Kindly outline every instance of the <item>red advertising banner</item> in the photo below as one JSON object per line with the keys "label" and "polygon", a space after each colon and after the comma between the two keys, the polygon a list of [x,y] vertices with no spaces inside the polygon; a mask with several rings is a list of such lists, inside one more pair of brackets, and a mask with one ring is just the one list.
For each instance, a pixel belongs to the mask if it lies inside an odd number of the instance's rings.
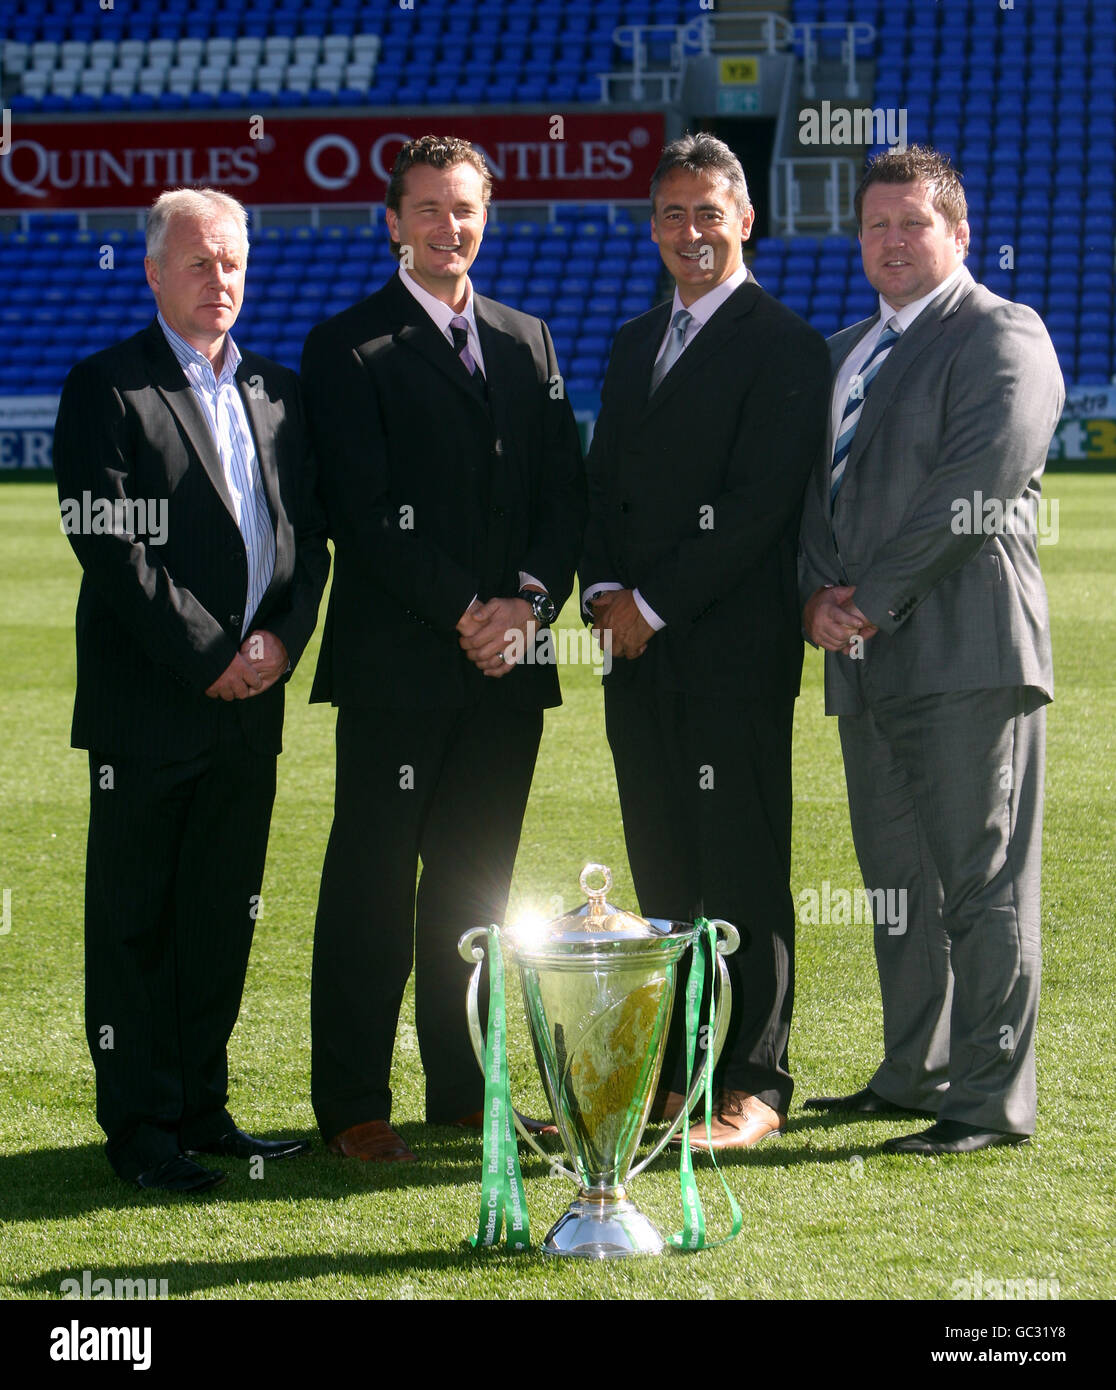
{"label": "red advertising banner", "polygon": [[446,115],[423,111],[377,116],[242,115],[210,119],[25,121],[13,112],[7,149],[0,156],[0,211],[66,210],[145,207],[167,187],[212,184],[251,206],[381,203],[394,158],[402,142],[430,132],[452,134],[481,147],[494,175],[496,201],[574,201],[643,200],[664,142],[664,118],[659,112],[607,112],[560,115],[522,113]]}

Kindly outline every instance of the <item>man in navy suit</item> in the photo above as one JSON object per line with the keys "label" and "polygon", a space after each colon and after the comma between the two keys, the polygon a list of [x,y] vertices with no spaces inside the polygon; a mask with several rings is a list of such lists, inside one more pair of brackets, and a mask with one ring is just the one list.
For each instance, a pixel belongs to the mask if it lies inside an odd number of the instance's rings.
{"label": "man in navy suit", "polygon": [[[613,665],[604,682],[606,728],[615,763],[629,859],[642,911],[684,921],[700,915],[730,919],[741,931],[741,948],[727,960],[733,986],[733,1013],[721,1063],[713,1132],[695,1134],[694,1143],[744,1148],[784,1129],[792,1088],[787,1053],[793,995],[794,912],[789,887],[791,816],[791,730],[803,652],[796,597],[795,558],[802,493],[823,438],[829,367],[822,337],[759,287],[742,262],[754,215],[740,163],[724,143],[705,134],[685,136],[665,149],[652,182],[652,236],[676,285],[673,299],[622,327],[614,342],[589,459],[590,521],[579,571],[583,603],[601,634],[611,634]],[[676,1114],[687,1086],[676,1006],[661,1109]]]}
{"label": "man in navy suit", "polygon": [[338,707],[335,815],[323,871],[316,925],[312,993],[312,1094],[319,1127],[335,1153],[367,1161],[409,1161],[415,1155],[391,1126],[390,1068],[399,1008],[414,963],[416,1024],[425,1080],[426,1121],[480,1128],[483,1082],[469,1043],[464,1004],[468,968],[457,955],[457,939],[468,928],[502,921],[546,708],[561,703],[555,666],[517,660],[569,596],[584,524],[584,480],[576,429],[545,323],[475,294],[467,273],[481,245],[492,183],[483,159],[466,141],[430,135],[402,147],[387,192],[387,226],[401,266],[382,289],[311,331],[301,367],[337,566],[312,698]]}
{"label": "man in navy suit", "polygon": [[84,571],[77,610],[77,684],[72,743],[89,751],[91,797],[85,901],[86,1029],[97,1077],[97,1112],[113,1169],[142,1188],[198,1192],[221,1182],[224,1174],[192,1161],[193,1152],[228,1158],[281,1158],[307,1151],[306,1141],[265,1141],[242,1133],[229,1116],[226,1044],[236,1020],[258,908],[283,720],[283,685],[311,635],[329,566],[295,373],[235,346],[230,334],[241,304],[248,247],[244,208],[213,190],[178,190],[158,198],[148,220],[146,272],[159,314],[145,331],[76,365],[66,380],[55,430],[54,462],[65,528]]}

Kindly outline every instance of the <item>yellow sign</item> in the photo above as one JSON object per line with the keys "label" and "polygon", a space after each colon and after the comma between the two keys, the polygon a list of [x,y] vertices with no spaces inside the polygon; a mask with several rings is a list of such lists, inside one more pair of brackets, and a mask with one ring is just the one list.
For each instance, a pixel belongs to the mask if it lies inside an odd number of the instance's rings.
{"label": "yellow sign", "polygon": [[720,84],[725,85],[756,85],[759,81],[759,59],[754,57],[720,58]]}

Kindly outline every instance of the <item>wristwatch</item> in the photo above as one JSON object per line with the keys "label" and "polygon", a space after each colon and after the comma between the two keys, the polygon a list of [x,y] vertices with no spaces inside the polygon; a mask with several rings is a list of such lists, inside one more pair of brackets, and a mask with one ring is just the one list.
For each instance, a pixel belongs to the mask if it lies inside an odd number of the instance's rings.
{"label": "wristwatch", "polygon": [[536,624],[540,627],[549,627],[557,616],[557,610],[555,604],[546,593],[525,588],[518,592],[518,597],[528,603],[531,607]]}

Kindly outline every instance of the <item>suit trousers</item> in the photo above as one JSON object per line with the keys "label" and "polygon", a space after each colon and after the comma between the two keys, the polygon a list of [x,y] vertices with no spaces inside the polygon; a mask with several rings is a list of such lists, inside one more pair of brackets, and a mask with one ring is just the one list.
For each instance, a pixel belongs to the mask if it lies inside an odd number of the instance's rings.
{"label": "suit trousers", "polygon": [[1026,688],[1001,688],[912,697],[875,698],[864,713],[839,719],[854,844],[867,889],[893,891],[891,922],[877,917],[873,935],[883,1003],[884,1060],[868,1084],[882,1096],[898,1104],[1005,1133],[1031,1134],[1036,1120],[1034,1038],[1041,970],[1040,901],[1045,712],[1041,694]]}
{"label": "suit trousers", "polygon": [[[615,764],[628,856],[642,913],[688,922],[698,915],[724,918],[740,929],[741,945],[726,961],[733,990],[732,1017],[716,1076],[718,1086],[750,1093],[785,1113],[793,1090],[787,1055],[793,999],[794,909],[789,886],[791,843],[791,742],[794,698],[763,703],[671,692],[659,686],[644,656],[632,679],[605,685],[606,729]],[[673,1090],[686,1090],[683,1008],[687,971],[679,973],[662,1077]]]}
{"label": "suit trousers", "polygon": [[258,908],[275,787],[276,757],[249,749],[231,706],[221,710],[218,741],[210,751],[182,762],[162,763],[90,751],[91,794],[85,902],[86,1033],[96,1073],[98,1121],[106,1133],[108,1158],[126,1180],[227,1127],[228,1076],[226,1046],[237,1018]]}
{"label": "suit trousers", "polygon": [[[341,706],[337,716],[335,813],[323,870],[315,931],[312,990],[312,1099],[325,1140],[360,1122],[390,1118],[392,1053],[403,994],[414,964],[416,1029],[426,1081],[425,1110],[428,1123],[450,1123],[482,1108],[484,1084],[473,1054],[466,1021],[466,989],[470,968],[458,955],[457,941],[468,928],[502,923],[543,724],[542,710],[512,710],[486,690],[465,709],[388,709]],[[423,865],[416,895],[418,859]]]}

